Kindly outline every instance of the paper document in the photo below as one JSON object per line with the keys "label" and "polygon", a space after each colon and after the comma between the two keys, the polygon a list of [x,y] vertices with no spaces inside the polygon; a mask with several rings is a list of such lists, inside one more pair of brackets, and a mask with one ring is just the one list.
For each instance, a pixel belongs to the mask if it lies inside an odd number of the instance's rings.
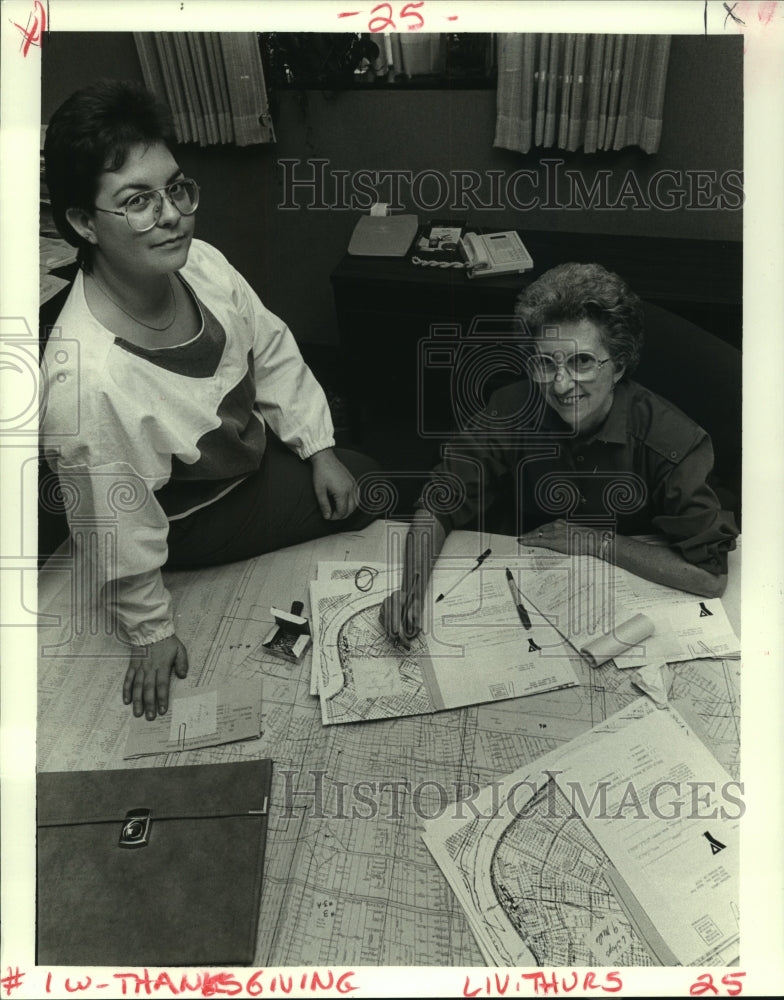
{"label": "paper document", "polygon": [[[353,581],[355,588],[361,592],[366,592],[372,589],[377,576],[386,569],[385,564],[376,562],[360,563],[355,563],[332,561],[320,561],[317,566],[315,579],[322,582],[330,580],[341,581]],[[311,664],[311,676],[310,693],[314,696],[318,694],[318,683],[319,673],[317,656],[313,654]]]}
{"label": "paper document", "polygon": [[[703,658],[721,658],[739,654],[740,644],[729,622],[720,599],[704,599],[641,581],[610,563],[591,556],[553,556],[534,553],[522,573],[520,587],[525,597],[596,667],[612,659],[619,668],[634,668],[653,662],[672,663]],[[642,593],[635,593],[631,584],[641,589]]]}
{"label": "paper document", "polygon": [[529,629],[523,626],[507,586],[504,563],[486,563],[475,573],[471,573],[439,603],[431,595],[445,592],[475,563],[473,559],[453,559],[436,567],[425,597],[423,631],[411,641],[409,650],[392,642],[381,622],[381,603],[399,584],[400,572],[383,569],[359,577],[359,567],[342,567],[342,578],[322,579],[326,574],[319,570],[319,579],[311,584],[314,644],[313,654],[316,679],[310,686],[320,695],[324,724],[424,714],[450,708],[510,698],[577,685],[576,654],[549,623],[534,611]]}
{"label": "paper document", "polygon": [[51,270],[76,261],[77,257],[77,250],[64,240],[39,235],[39,267]]}
{"label": "paper document", "polygon": [[650,715],[586,745],[579,754],[571,753],[559,765],[558,783],[561,788],[606,789],[606,807],[587,811],[585,821],[630,890],[682,965],[728,965],[738,956],[739,832],[739,788],[673,708]]}
{"label": "paper document", "polygon": [[143,717],[133,719],[130,725],[124,757],[128,758],[215,746],[241,740],[258,738],[261,733],[261,687],[258,681],[204,687],[176,688],[167,714],[150,721]]}
{"label": "paper document", "polygon": [[[578,957],[585,964],[648,964],[670,954],[683,965],[726,965],[738,954],[739,789],[674,708],[658,709],[642,698],[588,732],[480,792],[466,809],[456,808],[425,824],[424,839],[461,903],[480,947],[490,965],[534,965],[553,950],[547,935],[547,916],[535,910],[536,886],[547,871],[548,898],[554,923],[567,921],[581,935],[589,950]],[[610,887],[625,886],[622,908]],[[655,941],[645,941],[646,928],[656,928]],[[559,900],[573,900],[564,914]],[[645,918],[629,920],[626,913],[636,913]]]}
{"label": "paper document", "polygon": [[650,611],[656,618],[656,634],[666,635],[667,629],[674,636],[679,648],[677,656],[670,656],[669,663],[708,657],[721,658],[740,655],[740,643],[730,624],[721,600],[717,598],[701,600],[692,596],[690,601],[664,605]]}
{"label": "paper document", "polygon": [[[590,556],[564,556],[540,552],[528,557],[520,585],[526,597],[595,667],[612,659],[620,666],[640,666],[648,661],[648,643],[656,627],[653,617],[639,609],[630,609],[625,605],[622,572],[610,563]],[[667,659],[658,650],[657,659]]]}

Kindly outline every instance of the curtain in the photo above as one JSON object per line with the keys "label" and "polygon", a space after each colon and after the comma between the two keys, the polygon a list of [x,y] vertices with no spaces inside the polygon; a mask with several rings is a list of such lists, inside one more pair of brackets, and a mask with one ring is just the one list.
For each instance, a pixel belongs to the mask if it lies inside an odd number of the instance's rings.
{"label": "curtain", "polygon": [[385,40],[389,38],[392,57],[391,61],[395,69],[406,74],[410,77],[414,75],[444,73],[446,54],[446,35],[435,33],[416,34],[412,33],[396,33],[383,36]]}
{"label": "curtain", "polygon": [[670,35],[501,34],[498,41],[498,77],[495,146],[526,153],[533,145],[576,151],[581,145],[586,153],[637,145],[649,154],[658,151],[662,127],[662,114],[670,45]]}
{"label": "curtain", "polygon": [[178,142],[197,142],[202,146],[224,143],[234,143],[239,146],[275,141],[257,35],[253,33],[133,33],[146,87],[167,101],[172,110]]}

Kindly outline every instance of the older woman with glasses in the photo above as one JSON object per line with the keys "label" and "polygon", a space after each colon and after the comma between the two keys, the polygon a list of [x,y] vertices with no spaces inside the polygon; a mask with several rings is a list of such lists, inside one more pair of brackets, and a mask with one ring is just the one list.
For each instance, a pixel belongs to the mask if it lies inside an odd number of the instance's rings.
{"label": "older woman with glasses", "polygon": [[[341,529],[355,529],[370,520],[356,509],[354,476],[373,467],[363,456],[334,450],[333,428],[325,394],[306,365],[287,326],[265,308],[249,285],[216,249],[192,237],[201,190],[177,164],[171,114],[152,94],[133,84],[107,80],[73,94],[54,114],[45,133],[45,166],[54,219],[64,238],[77,248],[81,267],[46,349],[42,366],[43,446],[70,502],[69,519],[81,569],[102,587],[133,650],[123,686],[124,701],[151,720],[168,709],[171,670],[183,678],[188,667],[186,650],[176,634],[171,598],[161,579],[161,567],[209,565],[243,559]],[[78,350],[62,352],[62,340],[77,341]]]}
{"label": "older woman with glasses", "polygon": [[[388,632],[398,640],[415,635],[420,626],[422,597],[433,562],[449,530],[475,526],[519,534],[521,543],[565,553],[577,550],[594,554],[644,578],[703,596],[719,596],[726,586],[727,556],[738,533],[732,513],[723,510],[708,482],[714,459],[709,435],[673,405],[630,379],[642,347],[642,307],[639,299],[618,276],[595,264],[565,264],[547,272],[520,293],[516,311],[528,331],[526,368],[529,377],[496,392],[469,430],[447,448],[446,456],[433,473],[433,487],[424,497],[408,535],[402,590],[389,597],[382,608]],[[653,545],[630,536],[657,532],[665,544]],[[458,498],[449,513],[444,513],[444,498],[451,493]],[[438,509],[427,510],[427,496],[440,497]]]}

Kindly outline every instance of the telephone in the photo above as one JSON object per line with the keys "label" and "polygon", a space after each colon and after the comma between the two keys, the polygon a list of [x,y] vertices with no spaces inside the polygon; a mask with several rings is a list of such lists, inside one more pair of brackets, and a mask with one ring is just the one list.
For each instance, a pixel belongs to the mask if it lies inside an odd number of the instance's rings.
{"label": "telephone", "polygon": [[509,231],[485,235],[467,233],[460,242],[460,249],[470,278],[512,273],[522,273],[533,268],[533,260],[515,231]]}

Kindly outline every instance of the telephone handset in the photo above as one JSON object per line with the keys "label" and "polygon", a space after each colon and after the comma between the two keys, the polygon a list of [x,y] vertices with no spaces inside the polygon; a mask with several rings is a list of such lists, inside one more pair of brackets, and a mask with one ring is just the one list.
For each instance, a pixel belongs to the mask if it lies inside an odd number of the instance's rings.
{"label": "telephone handset", "polygon": [[460,248],[470,277],[478,277],[512,273],[522,273],[533,268],[533,260],[515,231],[483,235],[467,233],[460,242]]}

